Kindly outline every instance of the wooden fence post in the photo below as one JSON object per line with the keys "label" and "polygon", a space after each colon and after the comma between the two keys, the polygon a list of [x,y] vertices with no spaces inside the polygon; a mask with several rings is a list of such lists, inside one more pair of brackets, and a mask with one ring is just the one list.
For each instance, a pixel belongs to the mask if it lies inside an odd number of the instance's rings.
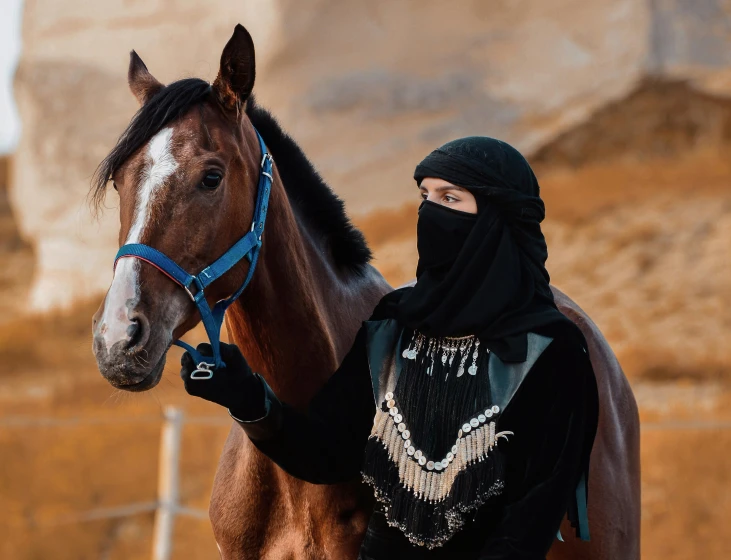
{"label": "wooden fence post", "polygon": [[174,524],[174,520],[179,504],[179,465],[183,419],[183,412],[175,407],[167,406],[164,415],[165,421],[162,429],[159,462],[158,497],[158,506],[155,516],[153,535],[153,560],[170,560],[172,556]]}

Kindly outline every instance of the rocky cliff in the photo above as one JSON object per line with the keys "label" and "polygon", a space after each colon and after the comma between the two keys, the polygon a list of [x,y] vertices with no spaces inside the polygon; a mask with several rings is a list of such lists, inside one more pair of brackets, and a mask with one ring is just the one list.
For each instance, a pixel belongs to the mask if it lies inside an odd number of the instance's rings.
{"label": "rocky cliff", "polygon": [[437,1],[365,2],[350,0],[213,1],[88,2],[39,0],[27,3],[24,18],[24,49],[17,80],[17,95],[24,126],[12,186],[12,203],[24,236],[33,244],[37,260],[30,299],[32,309],[50,309],[103,291],[108,286],[117,233],[117,212],[112,206],[98,223],[91,219],[85,200],[89,177],[137,107],[125,84],[127,52],[134,47],[163,82],[190,75],[213,79],[219,54],[236,21],[247,25],[256,40],[259,63],[256,92],[260,103],[270,107],[297,139],[355,215],[398,206],[414,197],[411,173],[415,162],[439,143],[464,134],[486,134],[506,139],[531,154],[605,107],[623,101],[645,77],[685,79],[697,90],[715,93],[731,91],[731,10],[720,0],[689,2],[682,0],[523,0],[516,2],[465,0],[447,3]]}

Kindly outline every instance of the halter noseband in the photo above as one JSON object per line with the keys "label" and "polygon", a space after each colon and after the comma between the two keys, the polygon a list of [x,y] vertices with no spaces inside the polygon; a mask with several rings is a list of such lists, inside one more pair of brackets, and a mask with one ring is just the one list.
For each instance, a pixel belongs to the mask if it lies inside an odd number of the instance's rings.
{"label": "halter noseband", "polygon": [[[220,355],[220,332],[226,309],[239,297],[250,281],[255,269],[262,243],[262,239],[271,188],[273,159],[267,150],[261,135],[256,131],[262,155],[256,202],[250,230],[223,255],[196,275],[192,275],[163,253],[147,245],[139,243],[123,245],[115,256],[114,267],[121,258],[131,257],[147,262],[159,270],[184,289],[198,308],[204,326],[213,350],[214,363],[210,363],[210,357],[203,356],[187,343],[177,340],[172,343],[188,351],[198,365],[196,370],[190,376],[194,379],[211,379],[214,369],[225,366]],[[230,297],[220,301],[211,309],[206,301],[204,289],[227,272],[243,258],[248,258],[250,265],[246,278],[240,288]]]}

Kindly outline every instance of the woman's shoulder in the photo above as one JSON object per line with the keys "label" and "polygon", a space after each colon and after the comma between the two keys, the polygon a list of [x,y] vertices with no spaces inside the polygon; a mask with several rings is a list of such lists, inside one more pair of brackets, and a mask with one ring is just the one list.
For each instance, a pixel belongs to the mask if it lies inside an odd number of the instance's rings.
{"label": "woman's shoulder", "polygon": [[560,347],[564,350],[573,350],[585,353],[589,349],[585,338],[582,332],[576,324],[567,318],[564,320],[558,321],[532,329],[532,332],[550,338],[552,341],[549,346]]}
{"label": "woman's shoulder", "polygon": [[[536,399],[552,401],[558,399],[578,406],[582,403],[596,402],[596,386],[593,369],[585,345],[585,340],[580,330],[572,323],[562,322],[532,329],[535,334],[550,338],[550,342],[542,341],[545,346],[542,352],[526,373],[514,398],[505,409],[505,415],[510,408],[512,414],[520,411],[531,409]],[[527,409],[524,403],[529,403]]]}
{"label": "woman's shoulder", "polygon": [[[538,334],[550,338],[551,340],[536,365],[540,367],[548,367],[554,370],[563,372],[568,376],[578,375],[577,369],[591,369],[591,363],[589,358],[587,342],[582,332],[573,322],[567,320],[553,323],[533,330]],[[569,364],[582,367],[563,367]]]}

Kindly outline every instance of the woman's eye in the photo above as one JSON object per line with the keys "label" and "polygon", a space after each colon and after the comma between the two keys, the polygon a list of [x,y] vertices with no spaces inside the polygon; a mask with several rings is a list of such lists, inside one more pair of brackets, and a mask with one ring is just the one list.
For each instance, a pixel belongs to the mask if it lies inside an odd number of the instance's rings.
{"label": "woman's eye", "polygon": [[206,174],[201,183],[202,188],[213,190],[219,186],[222,179],[222,174],[215,172],[211,172]]}
{"label": "woman's eye", "polygon": [[445,201],[450,203],[454,202],[458,202],[458,199],[452,196],[448,195],[444,197],[444,199]]}

